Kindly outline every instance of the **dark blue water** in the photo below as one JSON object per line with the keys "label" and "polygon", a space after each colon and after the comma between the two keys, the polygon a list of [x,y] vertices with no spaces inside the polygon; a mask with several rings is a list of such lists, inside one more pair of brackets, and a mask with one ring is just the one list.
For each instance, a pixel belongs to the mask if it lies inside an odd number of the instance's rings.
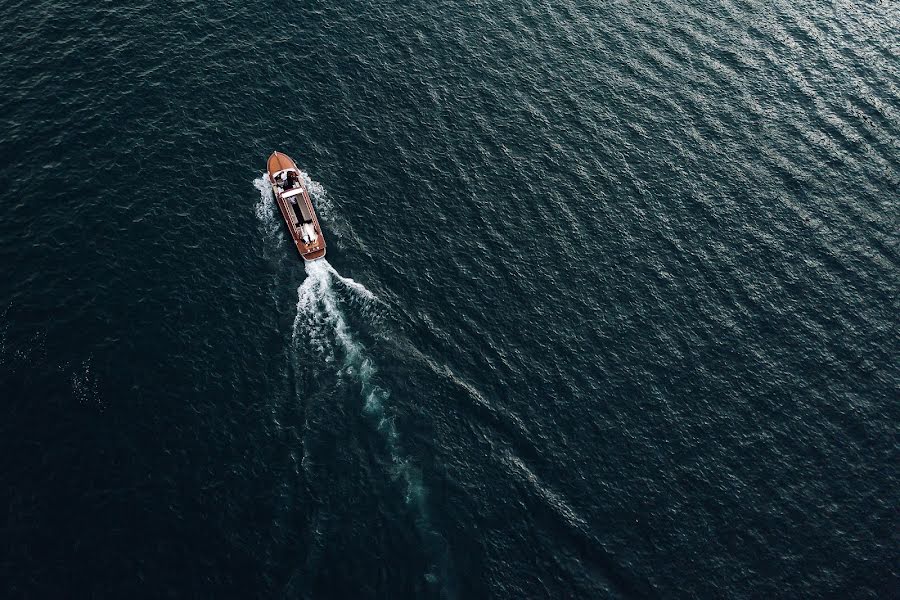
{"label": "dark blue water", "polygon": [[[889,598],[898,596],[900,322],[900,4],[892,2],[755,1],[496,3],[208,3],[196,1],[116,4],[60,0],[0,4],[0,192],[0,590],[8,598]],[[288,153],[303,168],[329,244],[328,260],[305,267],[290,242],[261,173],[272,150]]]}

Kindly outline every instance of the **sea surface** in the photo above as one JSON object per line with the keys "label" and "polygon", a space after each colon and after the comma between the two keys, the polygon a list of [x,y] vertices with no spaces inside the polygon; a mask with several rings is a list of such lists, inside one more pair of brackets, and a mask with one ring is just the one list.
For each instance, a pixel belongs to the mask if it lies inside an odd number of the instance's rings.
{"label": "sea surface", "polygon": [[[899,598],[900,583],[900,2],[893,0],[561,0],[557,2],[336,1],[320,2],[7,0],[0,4],[0,592],[2,598],[443,598],[789,598]],[[328,260],[304,265],[290,241],[262,172],[273,149],[294,157],[303,172],[328,242]]]}

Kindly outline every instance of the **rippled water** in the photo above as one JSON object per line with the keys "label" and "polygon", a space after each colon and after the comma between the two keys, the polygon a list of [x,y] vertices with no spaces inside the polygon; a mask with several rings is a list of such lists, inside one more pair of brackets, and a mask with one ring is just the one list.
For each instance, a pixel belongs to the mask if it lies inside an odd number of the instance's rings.
{"label": "rippled water", "polygon": [[[0,185],[4,199],[0,222],[0,424],[0,582],[8,597],[687,598],[886,598],[897,594],[900,202],[900,4],[893,2],[585,2],[497,4],[343,2],[309,5],[173,2],[120,6],[40,0],[0,5]],[[330,247],[327,261],[304,266],[290,243],[261,170],[275,149],[294,157],[303,170]]]}

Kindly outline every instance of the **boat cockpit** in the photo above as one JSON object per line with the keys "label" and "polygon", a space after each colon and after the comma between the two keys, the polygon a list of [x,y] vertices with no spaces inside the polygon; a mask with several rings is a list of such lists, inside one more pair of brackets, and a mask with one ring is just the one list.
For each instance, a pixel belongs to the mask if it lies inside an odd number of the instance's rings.
{"label": "boat cockpit", "polygon": [[303,239],[306,244],[312,244],[318,239],[318,233],[310,208],[303,194],[303,188],[296,188],[283,192],[282,197],[293,212],[296,219],[295,226],[299,229]]}
{"label": "boat cockpit", "polygon": [[285,169],[274,174],[275,185],[282,190],[292,190],[300,187],[300,182],[299,173],[293,169]]}

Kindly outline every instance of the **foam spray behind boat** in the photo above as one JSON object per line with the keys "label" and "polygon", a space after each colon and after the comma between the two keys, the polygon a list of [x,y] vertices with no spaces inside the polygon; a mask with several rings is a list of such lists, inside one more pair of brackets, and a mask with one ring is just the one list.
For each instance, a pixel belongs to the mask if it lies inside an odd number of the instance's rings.
{"label": "foam spray behind boat", "polygon": [[[432,527],[427,505],[427,493],[420,471],[403,451],[399,433],[388,408],[391,393],[377,382],[377,365],[364,344],[354,333],[349,316],[365,320],[367,325],[378,326],[377,315],[382,302],[361,283],[340,274],[325,258],[305,263],[306,277],[297,290],[298,296],[292,331],[292,341],[295,356],[299,356],[301,350],[311,350],[321,358],[319,364],[334,370],[336,375],[359,387],[363,412],[381,437],[390,456],[392,479],[400,483],[406,504],[412,509],[420,536],[432,564],[425,578],[431,584],[443,587],[443,597],[453,597],[448,585],[448,557],[445,540]],[[281,229],[268,178],[264,175],[254,181],[254,185],[260,192],[260,200],[254,210],[262,223],[266,236],[280,246]],[[324,188],[303,173],[307,188],[317,201],[325,197]]]}
{"label": "foam spray behind boat", "polygon": [[444,586],[445,595],[449,595],[446,584],[439,574],[446,572],[446,551],[444,539],[432,527],[427,504],[427,493],[420,471],[403,451],[398,430],[388,410],[390,392],[377,383],[377,365],[365,347],[353,333],[344,310],[355,304],[363,315],[379,300],[366,287],[352,279],[341,276],[325,258],[317,261],[305,263],[307,277],[298,289],[297,311],[293,328],[293,342],[296,348],[298,344],[309,344],[321,354],[324,362],[334,364],[341,377],[350,378],[359,386],[364,412],[382,438],[390,455],[392,478],[401,484],[405,502],[414,511],[417,528],[432,562],[429,572],[425,576],[429,583]]}

